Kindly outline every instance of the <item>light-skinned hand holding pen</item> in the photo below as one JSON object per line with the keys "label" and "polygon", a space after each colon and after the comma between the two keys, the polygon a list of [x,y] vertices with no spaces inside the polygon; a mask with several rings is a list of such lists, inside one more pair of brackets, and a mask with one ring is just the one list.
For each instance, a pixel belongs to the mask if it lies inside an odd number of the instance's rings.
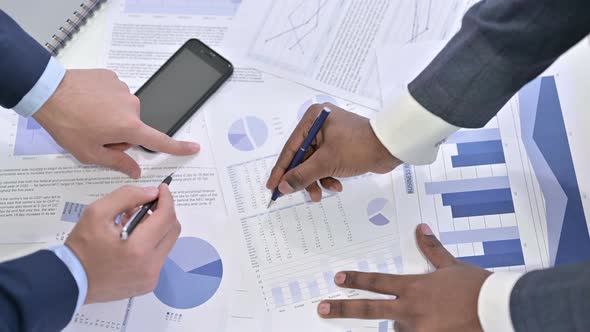
{"label": "light-skinned hand holding pen", "polygon": [[[88,281],[88,291],[85,303],[113,301],[147,293],[153,290],[157,284],[160,271],[170,251],[173,247],[181,231],[181,227],[176,216],[173,198],[166,183],[158,187],[142,188],[130,186],[125,186],[98,200],[86,208],[81,218],[65,242],[80,260],[86,272]],[[158,203],[151,215],[145,217],[142,223],[137,226],[131,237],[125,241],[121,240],[120,235],[123,225],[127,223],[138,207],[157,199]],[[123,212],[126,216],[118,226],[114,221]]]}

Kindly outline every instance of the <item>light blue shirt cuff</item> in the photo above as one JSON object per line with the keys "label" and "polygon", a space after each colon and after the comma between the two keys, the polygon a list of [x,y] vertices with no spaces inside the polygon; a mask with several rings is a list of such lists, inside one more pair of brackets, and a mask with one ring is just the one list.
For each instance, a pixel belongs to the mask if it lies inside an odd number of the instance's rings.
{"label": "light blue shirt cuff", "polygon": [[88,287],[88,282],[86,273],[81,263],[75,254],[71,250],[70,248],[65,245],[61,245],[53,247],[49,249],[54,252],[58,258],[60,258],[68,268],[75,280],[79,290],[77,303],[75,311],[78,311],[80,307],[84,304],[86,298]]}
{"label": "light blue shirt cuff", "polygon": [[31,116],[41,108],[53,94],[65,76],[66,71],[62,64],[53,57],[51,57],[43,73],[33,87],[20,101],[13,109],[16,112],[22,116],[27,117]]}

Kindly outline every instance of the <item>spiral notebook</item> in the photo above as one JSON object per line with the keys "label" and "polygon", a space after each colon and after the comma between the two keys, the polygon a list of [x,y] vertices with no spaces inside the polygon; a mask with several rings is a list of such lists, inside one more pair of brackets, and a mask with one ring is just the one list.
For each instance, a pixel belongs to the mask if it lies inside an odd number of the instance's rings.
{"label": "spiral notebook", "polygon": [[17,22],[26,31],[42,45],[44,45],[52,54],[56,55],[79,29],[99,6],[104,0],[0,0],[0,7]]}

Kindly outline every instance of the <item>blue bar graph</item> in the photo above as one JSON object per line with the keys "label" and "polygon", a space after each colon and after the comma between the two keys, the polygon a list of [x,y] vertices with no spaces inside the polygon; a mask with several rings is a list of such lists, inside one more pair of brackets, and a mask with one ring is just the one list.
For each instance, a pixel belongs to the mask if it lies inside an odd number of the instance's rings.
{"label": "blue bar graph", "polygon": [[452,166],[456,168],[459,167],[476,166],[500,164],[505,163],[505,159],[503,151],[502,141],[498,139],[494,140],[484,141],[467,142],[457,143],[457,147],[458,155],[451,157]]}
{"label": "blue bar graph", "polygon": [[319,297],[320,295],[320,291],[318,283],[315,279],[312,279],[307,282],[308,287],[310,294],[312,298]]}
{"label": "blue bar graph", "polygon": [[388,330],[388,321],[380,321],[378,325],[378,332],[387,332]]}
{"label": "blue bar graph", "polygon": [[443,205],[446,206],[463,205],[478,204],[490,202],[512,201],[512,196],[510,188],[504,188],[502,189],[494,189],[477,191],[473,191],[454,193],[450,193],[442,194]]}
{"label": "blue bar graph", "polygon": [[[515,210],[509,178],[505,176],[494,176],[489,177],[431,182],[425,183],[425,190],[427,195],[440,195],[444,212],[450,210],[454,223],[447,225],[454,228],[459,222],[458,218],[464,218],[513,214]],[[478,219],[473,225],[469,219],[468,226],[477,228],[439,232],[440,240],[445,246],[452,246],[462,244],[474,244],[476,249],[480,245],[484,253],[480,255],[457,257],[462,261],[486,268],[492,268],[525,265],[518,227],[514,226],[504,226],[480,229],[481,225]],[[453,168],[502,164],[506,162],[499,128],[486,128],[474,130],[461,130],[450,137],[442,144],[456,144],[457,155],[451,156],[451,163]],[[500,218],[500,225],[507,225],[503,222],[511,220]],[[494,225],[496,218],[490,225],[484,219],[484,226]],[[454,248],[461,254],[463,247],[459,246]],[[462,229],[465,220],[461,220]]]}
{"label": "blue bar graph", "polygon": [[458,257],[458,259],[464,262],[471,264],[476,265],[482,268],[491,268],[504,267],[524,265],[525,264],[523,255],[522,251],[515,253],[508,253],[487,255],[471,256]]}
{"label": "blue bar graph", "polygon": [[378,262],[377,268],[380,273],[389,273],[389,271],[388,266],[386,262],[380,262],[379,264]]}
{"label": "blue bar graph", "polygon": [[403,264],[402,257],[400,256],[396,256],[394,259],[394,264],[396,268],[396,272],[398,273],[402,273],[403,271]]}
{"label": "blue bar graph", "polygon": [[357,263],[358,269],[359,271],[364,272],[369,272],[369,266],[367,261],[360,261]]}
{"label": "blue bar graph", "polygon": [[514,213],[514,206],[512,200],[507,201],[484,203],[464,205],[455,205],[451,206],[451,213],[453,218],[472,217],[501,214]]}
{"label": "blue bar graph", "polygon": [[490,255],[512,253],[517,253],[522,251],[521,243],[520,239],[513,239],[509,240],[503,240],[489,241],[483,242],[483,247],[485,255]]}
{"label": "blue bar graph", "polygon": [[499,152],[503,152],[503,149],[501,140],[494,140],[490,141],[472,142],[458,143],[457,145],[458,155],[474,154],[481,154]]}
{"label": "blue bar graph", "polygon": [[445,144],[452,144],[472,142],[490,141],[495,140],[501,140],[500,132],[498,128],[483,128],[485,129],[469,130],[461,130],[450,136],[445,142]]}
{"label": "blue bar graph", "polygon": [[501,164],[505,163],[505,158],[503,152],[489,152],[491,153],[477,154],[469,154],[453,156],[451,158],[452,166],[456,168],[462,167]]}
{"label": "blue bar graph", "polygon": [[275,306],[281,306],[285,304],[282,290],[280,287],[275,287],[271,289],[272,297],[273,295],[273,300],[275,304]]}
{"label": "blue bar graph", "polygon": [[42,128],[40,124],[33,118],[31,117],[32,118],[28,118],[27,123],[27,129],[31,130],[35,130],[40,129]]}
{"label": "blue bar graph", "polygon": [[337,287],[335,283],[334,282],[334,273],[330,271],[327,271],[323,273],[324,279],[325,282],[328,287],[328,291],[333,292],[337,290]]}
{"label": "blue bar graph", "polygon": [[492,241],[507,240],[519,239],[519,232],[518,227],[514,226],[515,227],[507,227],[491,228],[468,230],[458,231],[440,232],[439,237],[440,241],[444,244],[447,245],[463,243],[484,242]]}
{"label": "blue bar graph", "polygon": [[453,180],[425,183],[425,188],[426,194],[433,195],[446,193],[450,193],[474,191],[494,189],[499,189],[510,188],[509,178],[506,176],[499,176],[495,177],[490,177],[470,179]]}
{"label": "blue bar graph", "polygon": [[300,302],[302,299],[301,290],[298,282],[297,281],[293,281],[289,283],[289,288],[293,302],[294,303]]}

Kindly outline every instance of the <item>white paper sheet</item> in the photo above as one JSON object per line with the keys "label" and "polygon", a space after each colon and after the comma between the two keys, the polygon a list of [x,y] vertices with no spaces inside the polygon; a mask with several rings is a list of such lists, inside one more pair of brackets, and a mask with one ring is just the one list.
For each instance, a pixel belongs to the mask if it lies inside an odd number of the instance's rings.
{"label": "white paper sheet", "polygon": [[[475,264],[495,270],[526,271],[562,263],[577,256],[575,249],[566,254],[573,243],[588,244],[590,240],[584,230],[588,224],[588,201],[584,179],[588,176],[587,167],[588,159],[579,153],[587,122],[572,120],[580,116],[585,93],[580,93],[580,88],[588,85],[587,79],[573,70],[566,57],[547,71],[542,96],[557,96],[558,103],[542,102],[546,106],[532,105],[538,109],[521,109],[520,98],[531,98],[522,95],[515,97],[482,129],[462,130],[448,139],[441,147],[437,160],[429,166],[405,166],[393,172],[404,264],[407,272],[424,272],[428,267],[412,238],[416,224],[423,222],[429,223],[447,249],[456,256]],[[385,97],[392,96],[411,81],[443,47],[444,43],[420,43],[411,45],[389,46],[378,51],[381,88]],[[491,197],[480,203],[496,206],[485,212],[481,205],[456,201],[461,194],[477,197],[484,189],[507,193],[506,202],[494,203]],[[469,161],[470,146],[477,149],[483,159]],[[550,171],[542,165],[550,165],[558,154],[561,166]],[[486,155],[485,150],[495,143],[501,158],[492,157],[495,152]],[[539,137],[527,140],[527,130],[532,124]],[[530,153],[537,149],[544,152],[531,159]],[[550,136],[553,143],[547,144],[542,133]],[[567,197],[568,205],[560,205],[561,197]],[[559,133],[560,122],[566,127],[565,131]],[[548,111],[553,120],[547,125]],[[572,227],[577,228],[580,232],[571,232]],[[573,161],[573,168],[569,166],[568,159]],[[549,87],[555,81],[556,90]],[[557,149],[558,142],[566,142]],[[575,67],[583,71],[579,64]],[[571,217],[564,218],[564,213]]]}
{"label": "white paper sheet", "polygon": [[375,48],[391,43],[411,43],[426,40],[438,40],[449,38],[458,28],[461,16],[473,1],[436,1],[430,0],[408,1],[363,1],[353,0],[281,1],[262,0],[244,3],[240,9],[234,25],[222,45],[224,49],[233,48],[255,67],[374,109],[379,109],[381,100],[378,82]]}
{"label": "white paper sheet", "polygon": [[[231,82],[222,88],[218,97],[207,108],[207,123],[212,128],[211,135],[222,186],[230,217],[232,230],[245,274],[245,289],[250,295],[242,295],[243,302],[249,301],[247,309],[234,304],[232,326],[242,326],[239,316],[245,316],[243,325],[252,325],[252,330],[285,331],[306,330],[341,331],[346,327],[359,327],[368,322],[354,321],[330,321],[319,319],[316,313],[316,304],[323,298],[359,298],[367,295],[360,292],[339,290],[332,282],[335,272],[346,269],[398,273],[402,268],[399,261],[397,223],[393,217],[395,208],[390,178],[386,176],[367,176],[345,181],[343,194],[325,192],[322,203],[313,204],[303,193],[282,197],[267,211],[266,207],[271,195],[264,185],[278,153],[302,113],[312,100],[321,100],[328,97],[318,92],[285,80],[266,75],[260,83]],[[342,100],[329,97],[334,103],[344,105]]]}

